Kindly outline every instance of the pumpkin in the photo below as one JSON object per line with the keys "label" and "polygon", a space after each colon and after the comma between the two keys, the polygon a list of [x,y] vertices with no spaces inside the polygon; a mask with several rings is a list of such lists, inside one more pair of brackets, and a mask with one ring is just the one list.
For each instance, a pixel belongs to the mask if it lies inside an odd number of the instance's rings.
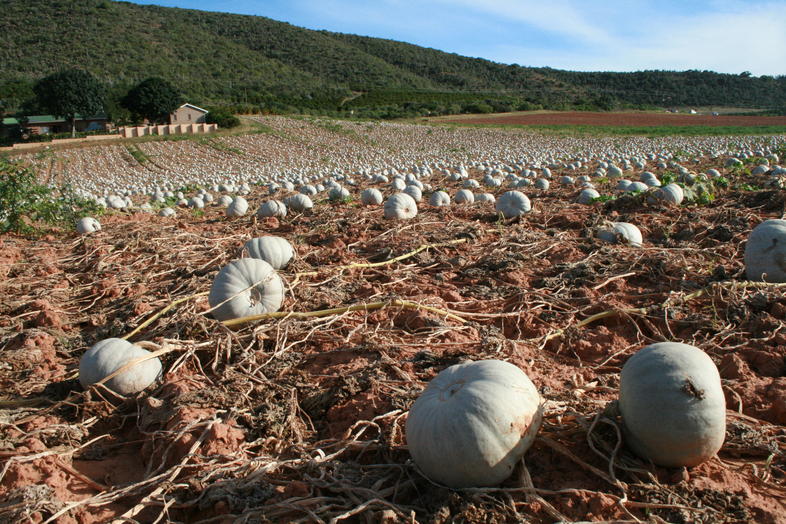
{"label": "pumpkin", "polygon": [[647,191],[648,187],[645,183],[638,181],[632,181],[626,186],[624,190],[628,192],[640,192]]}
{"label": "pumpkin", "polygon": [[383,199],[383,195],[378,189],[374,188],[368,188],[361,193],[361,203],[364,205],[378,205],[382,203]]}
{"label": "pumpkin", "polygon": [[548,190],[550,186],[550,181],[544,178],[539,178],[535,180],[534,184],[535,188],[542,190]]}
{"label": "pumpkin", "polygon": [[273,217],[284,218],[287,214],[287,208],[285,204],[278,200],[268,200],[260,205],[256,213],[259,218]]}
{"label": "pumpkin", "polygon": [[607,222],[598,229],[596,235],[602,240],[613,243],[623,243],[628,244],[634,247],[641,247],[643,240],[641,232],[638,227],[632,224],[624,222]]}
{"label": "pumpkin", "polygon": [[268,262],[255,258],[246,258],[233,261],[220,270],[214,280],[207,300],[213,309],[213,315],[217,320],[222,321],[254,315],[278,311],[283,301],[284,289],[283,281]]}
{"label": "pumpkin", "polygon": [[84,217],[77,220],[75,226],[78,233],[83,235],[96,232],[101,230],[101,226],[98,220],[92,217]]}
{"label": "pumpkin", "polygon": [[674,183],[671,183],[662,187],[655,192],[655,197],[662,201],[664,201],[676,205],[680,205],[684,198],[684,193],[682,187]]}
{"label": "pumpkin", "polygon": [[227,195],[222,195],[218,200],[217,204],[223,207],[227,207],[232,204],[233,198]]}
{"label": "pumpkin", "polygon": [[664,467],[691,467],[707,460],[717,453],[724,441],[726,425],[725,418],[726,405],[718,370],[709,356],[696,347],[676,342],[662,342],[647,346],[635,353],[624,365],[621,374],[619,405],[627,445],[638,455]]}
{"label": "pumpkin", "polygon": [[531,211],[531,203],[528,197],[519,191],[512,190],[506,192],[498,198],[495,207],[496,211],[503,214],[504,218],[512,218],[527,213]]}
{"label": "pumpkin", "polygon": [[410,219],[415,217],[418,211],[416,202],[411,196],[405,193],[396,193],[388,198],[385,202],[384,207],[384,215],[386,219]]}
{"label": "pumpkin", "polygon": [[244,197],[240,196],[236,196],[226,210],[226,215],[230,217],[239,217],[245,215],[249,207],[248,203]]}
{"label": "pumpkin", "polygon": [[580,204],[588,205],[594,203],[595,199],[601,197],[597,190],[590,188],[588,188],[581,191],[578,196],[577,201]]}
{"label": "pumpkin", "polygon": [[474,194],[468,189],[460,189],[456,194],[453,200],[458,204],[464,204],[462,203],[470,204],[474,203]]}
{"label": "pumpkin", "polygon": [[[103,379],[131,361],[151,354],[150,352],[125,340],[116,338],[109,338],[96,343],[81,357],[79,365],[79,380],[83,387],[87,388]],[[125,396],[135,394],[145,389],[159,379],[162,373],[162,363],[157,357],[136,364],[104,383],[106,387],[118,394]]]}
{"label": "pumpkin", "polygon": [[176,215],[176,214],[175,210],[170,207],[166,207],[166,208],[161,209],[158,214],[159,216],[164,217],[170,217]]}
{"label": "pumpkin", "polygon": [[432,193],[429,199],[429,204],[434,207],[449,206],[451,201],[450,196],[444,191],[437,191]]}
{"label": "pumpkin", "polygon": [[296,212],[300,213],[304,212],[309,209],[313,208],[313,203],[311,199],[306,195],[302,194],[298,194],[290,196],[286,200],[285,202],[286,206]]}
{"label": "pumpkin", "polygon": [[204,208],[205,204],[204,200],[200,197],[196,196],[189,199],[188,203],[188,207],[194,208],[196,209],[200,209]]}
{"label": "pumpkin", "polygon": [[422,201],[422,191],[417,185],[411,184],[406,186],[403,192],[411,196],[416,203]]}
{"label": "pumpkin", "polygon": [[294,250],[292,246],[286,239],[276,236],[264,236],[249,240],[244,246],[244,250],[253,258],[263,260],[269,263],[274,269],[278,270],[284,268],[290,261],[294,255]]}
{"label": "pumpkin", "polygon": [[350,198],[350,192],[346,188],[340,187],[334,187],[328,192],[328,196],[329,200],[335,202],[339,201],[343,201]]}
{"label": "pumpkin", "polygon": [[488,203],[493,204],[497,201],[493,194],[489,193],[479,193],[475,198],[475,202],[480,203]]}
{"label": "pumpkin", "polygon": [[780,283],[786,281],[786,220],[778,219],[769,219],[756,226],[750,233],[745,249],[744,258],[746,269],[746,275],[749,280]]}
{"label": "pumpkin", "polygon": [[540,397],[534,385],[524,372],[512,364],[497,360],[485,360],[454,365],[440,372],[429,384],[410,409],[406,425],[406,434],[409,451],[416,465],[430,479],[453,488],[492,486],[504,481],[533,442],[542,421],[542,405]]}
{"label": "pumpkin", "polygon": [[619,179],[615,188],[615,189],[623,191],[627,191],[629,186],[632,182],[630,180],[624,179]]}

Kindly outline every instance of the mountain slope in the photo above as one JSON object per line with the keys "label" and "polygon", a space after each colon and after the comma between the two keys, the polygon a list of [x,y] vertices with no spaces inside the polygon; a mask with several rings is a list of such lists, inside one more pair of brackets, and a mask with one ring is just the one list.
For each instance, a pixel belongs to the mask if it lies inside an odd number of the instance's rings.
{"label": "mountain slope", "polygon": [[0,101],[7,109],[21,106],[35,80],[60,68],[77,66],[89,70],[109,85],[114,96],[148,76],[160,76],[174,82],[193,103],[242,105],[254,109],[354,110],[364,114],[393,116],[408,113],[505,110],[538,107],[571,108],[609,108],[624,105],[727,105],[757,107],[786,106],[786,77],[764,78],[703,72],[583,73],[500,64],[389,40],[305,29],[263,17],[227,14],[99,0],[4,0],[0,28]]}

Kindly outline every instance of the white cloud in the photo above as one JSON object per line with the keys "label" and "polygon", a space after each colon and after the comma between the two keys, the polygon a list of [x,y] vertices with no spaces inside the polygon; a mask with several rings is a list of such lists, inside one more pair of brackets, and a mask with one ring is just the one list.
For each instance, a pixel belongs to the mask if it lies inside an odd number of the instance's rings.
{"label": "white cloud", "polygon": [[[580,48],[573,46],[542,46],[532,42],[494,44],[481,53],[499,61],[566,69],[590,71],[594,70],[623,71],[650,69],[680,70],[693,69],[737,73],[747,70],[756,75],[786,75],[786,2],[743,3],[732,1],[711,2],[715,11],[700,10],[684,17],[677,13],[640,12],[632,25],[630,21],[624,34],[611,31],[608,39],[597,39]],[[609,20],[609,27],[619,26],[626,21],[621,18]]]}
{"label": "white cloud", "polygon": [[[611,37],[602,24],[594,23],[588,15],[595,9],[603,9],[595,6],[596,2],[590,1],[579,2],[566,0],[528,1],[514,0],[487,0],[483,1],[469,0],[436,0],[447,8],[456,6],[458,4],[469,10],[499,17],[501,23],[508,23],[514,21],[520,22],[543,31],[559,34],[571,40],[579,40],[596,44],[607,43],[611,42]],[[522,34],[526,34],[528,27],[522,27]]]}

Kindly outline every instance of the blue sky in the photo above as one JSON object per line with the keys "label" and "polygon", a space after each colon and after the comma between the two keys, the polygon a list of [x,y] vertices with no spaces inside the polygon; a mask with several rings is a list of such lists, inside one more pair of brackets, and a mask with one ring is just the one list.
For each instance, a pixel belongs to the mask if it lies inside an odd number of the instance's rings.
{"label": "blue sky", "polygon": [[305,27],[393,39],[474,57],[481,57],[503,63],[586,71],[631,71],[647,69],[683,70],[694,69],[733,73],[749,71],[756,75],[786,75],[786,0],[482,0],[135,0],[135,3],[259,15]]}

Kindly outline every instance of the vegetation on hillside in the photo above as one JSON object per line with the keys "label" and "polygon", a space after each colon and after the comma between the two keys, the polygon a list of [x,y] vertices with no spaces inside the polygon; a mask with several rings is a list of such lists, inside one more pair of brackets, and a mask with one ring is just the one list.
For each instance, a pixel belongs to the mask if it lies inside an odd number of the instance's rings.
{"label": "vegetation on hillside", "polygon": [[506,65],[389,40],[305,29],[262,17],[218,13],[99,0],[6,0],[0,24],[0,112],[36,111],[31,101],[32,86],[42,77],[63,68],[76,66],[94,74],[107,86],[107,109],[114,118],[129,118],[118,101],[133,86],[148,77],[160,77],[174,84],[192,104],[220,106],[235,112],[293,112],[380,117],[535,109],[607,109],[704,105],[768,108],[776,112],[786,108],[786,77],[754,77],[747,73],[736,75],[699,71],[678,72],[650,71],[631,73],[585,73]]}

